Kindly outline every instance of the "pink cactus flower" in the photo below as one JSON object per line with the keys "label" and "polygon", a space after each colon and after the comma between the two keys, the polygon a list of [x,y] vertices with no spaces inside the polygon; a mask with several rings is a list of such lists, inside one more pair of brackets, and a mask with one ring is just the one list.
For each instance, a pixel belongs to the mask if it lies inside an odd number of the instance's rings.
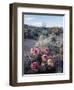
{"label": "pink cactus flower", "polygon": [[49,53],[49,49],[48,48],[44,48],[44,53],[48,54]]}
{"label": "pink cactus flower", "polygon": [[42,61],[45,62],[48,60],[48,55],[44,54],[43,56],[42,54]]}
{"label": "pink cactus flower", "polygon": [[33,55],[38,55],[40,53],[40,49],[38,48],[31,48],[30,54],[31,53]]}
{"label": "pink cactus flower", "polygon": [[32,62],[31,65],[31,69],[35,71],[37,71],[39,66],[37,62]]}

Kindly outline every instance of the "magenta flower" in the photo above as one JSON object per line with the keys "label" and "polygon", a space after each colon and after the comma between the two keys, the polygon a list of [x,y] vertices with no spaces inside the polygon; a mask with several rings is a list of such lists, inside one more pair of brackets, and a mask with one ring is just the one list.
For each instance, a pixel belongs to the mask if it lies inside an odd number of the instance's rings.
{"label": "magenta flower", "polygon": [[48,54],[49,53],[49,49],[48,48],[44,48],[44,53]]}
{"label": "magenta flower", "polygon": [[39,66],[40,65],[36,62],[32,62],[31,65],[31,69],[35,71],[37,71]]}
{"label": "magenta flower", "polygon": [[48,60],[48,55],[44,54],[43,56],[42,54],[42,61],[44,62]]}
{"label": "magenta flower", "polygon": [[40,49],[38,48],[31,48],[30,54],[31,53],[33,55],[38,55],[40,53]]}

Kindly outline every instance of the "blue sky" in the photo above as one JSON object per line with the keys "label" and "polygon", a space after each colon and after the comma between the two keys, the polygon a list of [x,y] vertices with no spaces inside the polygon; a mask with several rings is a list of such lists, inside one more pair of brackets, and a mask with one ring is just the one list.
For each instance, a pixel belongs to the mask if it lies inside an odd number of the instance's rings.
{"label": "blue sky", "polygon": [[47,27],[54,27],[58,26],[59,27],[63,27],[64,20],[64,16],[60,16],[52,15],[35,15],[25,14],[24,17],[24,24],[26,24],[36,26],[42,26],[43,24]]}

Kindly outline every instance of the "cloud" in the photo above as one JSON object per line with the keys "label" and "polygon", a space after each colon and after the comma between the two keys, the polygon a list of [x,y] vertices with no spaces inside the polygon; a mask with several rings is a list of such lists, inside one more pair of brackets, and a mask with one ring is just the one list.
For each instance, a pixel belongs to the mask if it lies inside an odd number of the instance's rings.
{"label": "cloud", "polygon": [[28,18],[24,18],[24,20],[29,20],[27,21],[32,20],[35,18],[31,17],[26,17]]}
{"label": "cloud", "polygon": [[42,22],[32,22],[31,25],[36,26],[42,26]]}

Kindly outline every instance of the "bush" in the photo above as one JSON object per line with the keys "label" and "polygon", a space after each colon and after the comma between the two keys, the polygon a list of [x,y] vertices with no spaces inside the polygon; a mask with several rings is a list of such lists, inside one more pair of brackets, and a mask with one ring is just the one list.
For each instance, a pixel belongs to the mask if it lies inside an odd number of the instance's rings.
{"label": "bush", "polygon": [[59,47],[49,44],[48,46],[50,54],[58,54],[60,50]]}

